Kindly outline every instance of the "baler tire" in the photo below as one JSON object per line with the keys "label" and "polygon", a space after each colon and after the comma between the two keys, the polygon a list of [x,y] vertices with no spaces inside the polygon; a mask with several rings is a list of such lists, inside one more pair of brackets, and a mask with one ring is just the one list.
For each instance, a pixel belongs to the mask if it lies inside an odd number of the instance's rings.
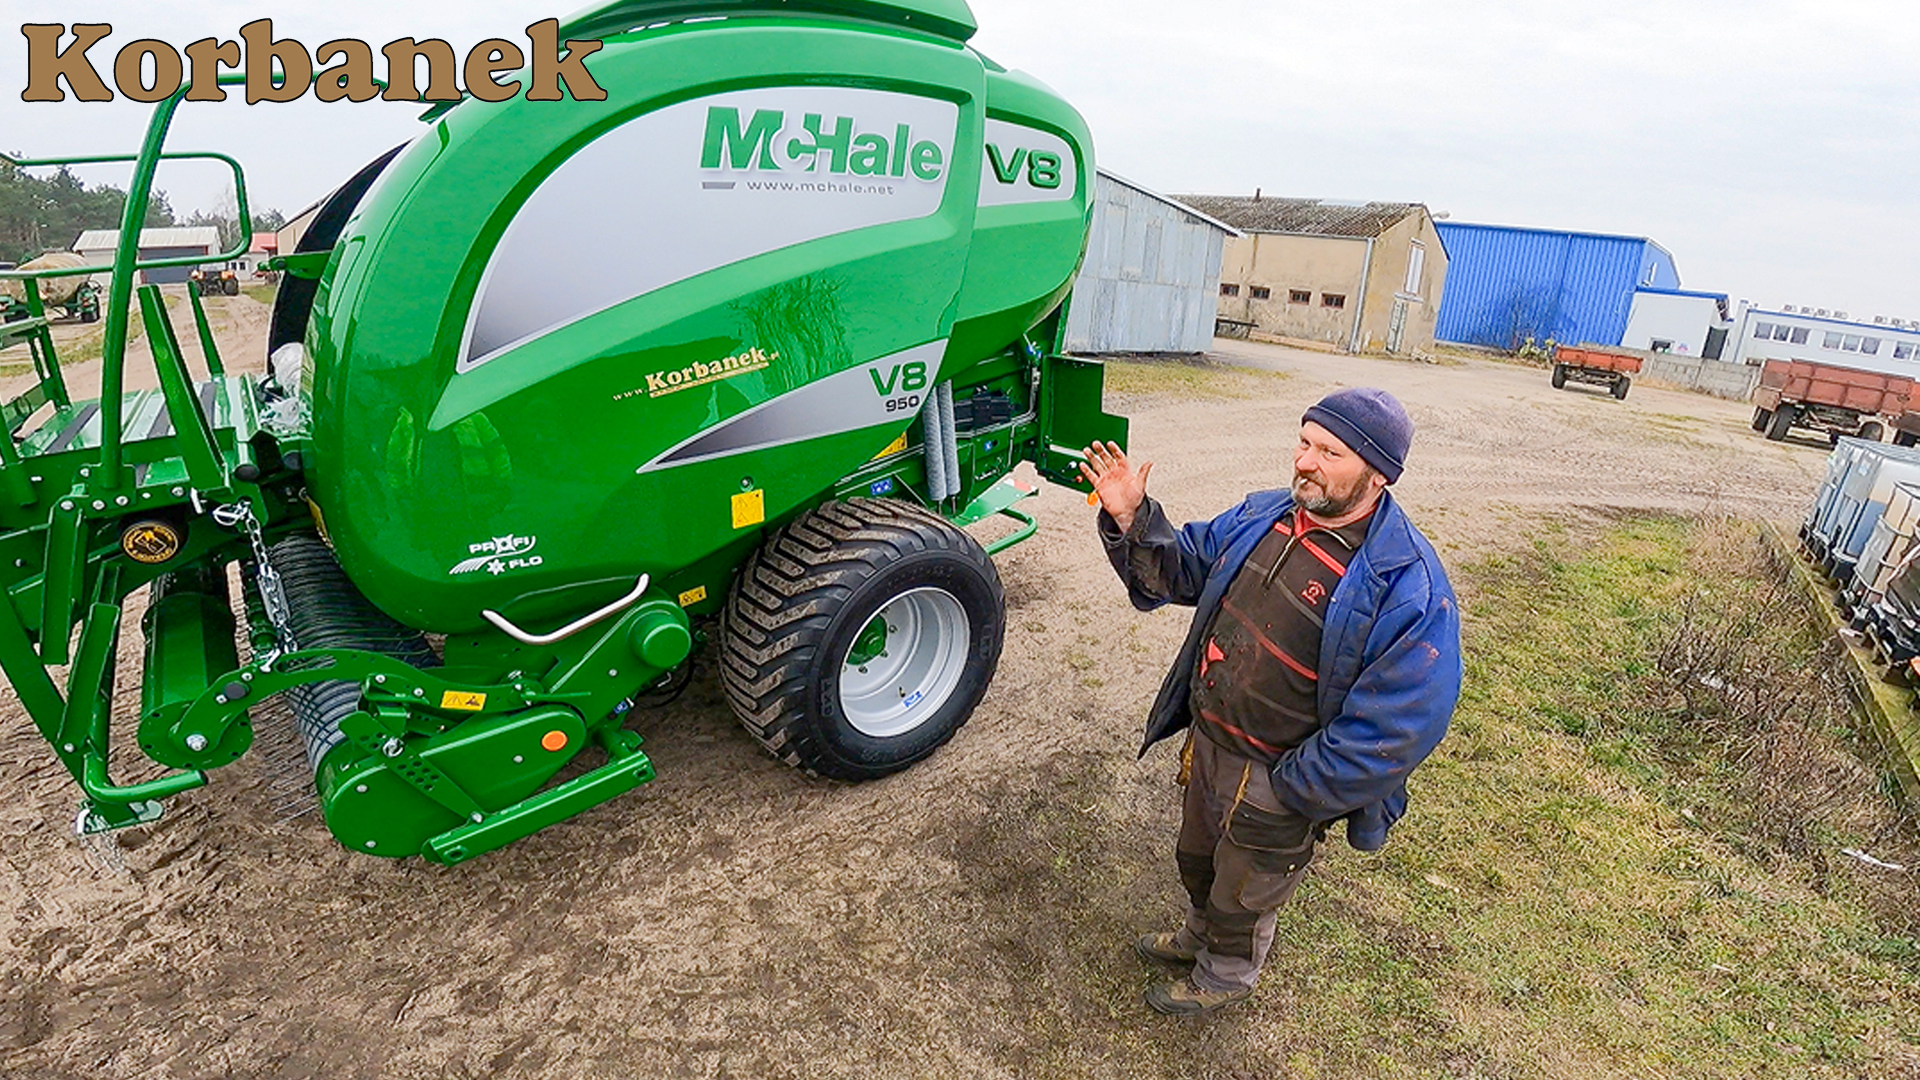
{"label": "baler tire", "polygon": [[1893,439],[1893,444],[1898,447],[1909,448],[1920,443],[1920,433],[1913,433],[1896,430]]}
{"label": "baler tire", "polygon": [[1752,429],[1757,432],[1764,432],[1772,418],[1772,411],[1764,408],[1757,408],[1752,424]]}
{"label": "baler tire", "polygon": [[1877,421],[1868,421],[1860,426],[1857,437],[1863,440],[1879,443],[1883,441],[1885,430],[1884,425]]}
{"label": "baler tire", "polygon": [[1553,366],[1550,380],[1552,388],[1558,390],[1564,387],[1566,380],[1566,369],[1564,365],[1555,363]]}
{"label": "baler tire", "polygon": [[[852,782],[895,773],[935,753],[967,721],[992,680],[1005,634],[1004,592],[990,557],[973,538],[938,515],[902,500],[862,498],[826,504],[773,533],[735,578],[724,613],[720,667],[723,690],[744,727],[780,760],[820,776]],[[932,670],[947,672],[952,684],[936,688],[935,704],[901,731],[865,730],[849,713],[842,683],[850,654],[882,610],[897,604],[934,614],[925,623],[939,633],[958,622],[964,626],[964,651],[956,656],[950,646],[933,655]]]}
{"label": "baler tire", "polygon": [[1618,375],[1614,381],[1611,390],[1612,396],[1617,400],[1626,400],[1631,384],[1631,378],[1626,375]]}
{"label": "baler tire", "polygon": [[1774,413],[1768,424],[1765,434],[1765,438],[1770,441],[1783,441],[1796,418],[1794,407],[1783,404]]}

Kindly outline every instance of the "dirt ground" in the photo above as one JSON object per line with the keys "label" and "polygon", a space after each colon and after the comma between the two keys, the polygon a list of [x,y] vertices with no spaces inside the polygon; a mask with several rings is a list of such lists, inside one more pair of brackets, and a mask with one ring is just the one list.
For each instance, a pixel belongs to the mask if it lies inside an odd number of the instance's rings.
{"label": "dirt ground", "polygon": [[[707,662],[679,703],[638,719],[660,778],[634,793],[458,869],[366,858],[340,849],[314,815],[281,822],[271,768],[254,754],[173,803],[160,824],[83,844],[71,836],[77,793],[8,693],[0,703],[0,1077],[1243,1077],[1287,1076],[1319,1036],[1289,1023],[1318,944],[1283,939],[1259,997],[1228,1019],[1192,1024],[1153,1016],[1139,995],[1158,976],[1128,949],[1137,932],[1174,924],[1180,900],[1170,853],[1178,815],[1168,747],[1136,763],[1141,719],[1186,625],[1185,611],[1133,612],[1101,556],[1082,496],[1053,488],[1032,502],[1043,536],[998,558],[1011,612],[1005,652],[988,698],[950,747],[905,774],[858,786],[813,781],[772,761],[731,719]],[[1407,401],[1419,431],[1399,496],[1450,561],[1464,562],[1540,520],[1648,509],[1794,517],[1821,475],[1825,445],[1767,443],[1749,429],[1747,406],[1639,385],[1624,403],[1586,389],[1550,390],[1545,371],[1477,361],[1435,366],[1359,359],[1223,340],[1215,360],[1285,376],[1183,371],[1159,389],[1157,369],[1128,368],[1108,404],[1132,417],[1135,452],[1157,461],[1152,485],[1176,520],[1218,513],[1251,489],[1283,483],[1300,412],[1336,385],[1381,385]],[[1413,950],[1363,905],[1320,911],[1312,881],[1365,879],[1357,854],[1334,842],[1302,894],[1308,911]],[[266,309],[244,297],[217,302],[230,365],[259,357]],[[1536,1075],[1534,1064],[1479,1065],[1501,1075]]]}

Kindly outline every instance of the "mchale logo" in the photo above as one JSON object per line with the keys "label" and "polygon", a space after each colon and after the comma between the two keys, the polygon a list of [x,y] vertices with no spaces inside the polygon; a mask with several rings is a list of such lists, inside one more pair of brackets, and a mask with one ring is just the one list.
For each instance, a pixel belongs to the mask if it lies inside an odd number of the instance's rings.
{"label": "mchale logo", "polygon": [[837,116],[829,129],[822,114],[804,114],[799,132],[788,133],[784,110],[757,109],[744,124],[738,108],[713,106],[708,111],[701,165],[703,169],[776,171],[803,165],[805,171],[868,177],[906,177],[909,171],[921,181],[936,181],[943,173],[945,154],[938,144],[930,140],[914,141],[909,124],[895,124],[891,130],[858,132],[854,118]]}
{"label": "mchale logo", "polygon": [[[188,101],[224,101],[227,93],[217,84],[221,67],[245,70],[246,103],[293,101],[312,89],[319,100],[461,101],[452,46],[442,39],[396,39],[380,49],[389,66],[385,93],[375,81],[373,47],[357,39],[324,42],[312,58],[299,40],[273,40],[271,19],[260,19],[240,27],[241,42],[204,38],[183,49],[190,64]],[[482,41],[469,52],[461,69],[467,94],[482,101],[503,102],[521,93],[521,80],[496,81],[496,75],[521,69],[532,56],[525,98],[531,101],[603,101],[607,96],[585,67],[584,58],[604,47],[598,40],[567,40],[565,55],[559,53],[557,18],[527,26],[528,51],[501,37]],[[65,24],[25,24],[20,28],[28,43],[28,84],[20,97],[27,102],[64,102],[61,79],[80,101],[111,101],[115,97],[88,57],[88,51],[112,33],[112,24],[75,23],[68,46],[60,49]],[[178,50],[162,40],[139,39],[120,48],[111,68],[120,94],[139,102],[160,102],[177,93],[187,73]],[[427,60],[428,84],[423,93],[415,84],[415,64],[421,56]],[[314,61],[339,63],[316,74]],[[153,84],[144,82],[150,57]]]}

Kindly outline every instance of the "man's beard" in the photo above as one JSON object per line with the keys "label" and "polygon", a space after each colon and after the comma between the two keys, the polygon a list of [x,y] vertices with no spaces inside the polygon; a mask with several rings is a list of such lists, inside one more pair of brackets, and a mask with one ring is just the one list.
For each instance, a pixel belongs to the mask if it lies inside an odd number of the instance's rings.
{"label": "man's beard", "polygon": [[1364,470],[1347,490],[1342,491],[1323,486],[1324,481],[1321,477],[1308,478],[1296,471],[1291,488],[1296,504],[1313,514],[1329,518],[1338,518],[1354,510],[1366,495],[1368,476]]}

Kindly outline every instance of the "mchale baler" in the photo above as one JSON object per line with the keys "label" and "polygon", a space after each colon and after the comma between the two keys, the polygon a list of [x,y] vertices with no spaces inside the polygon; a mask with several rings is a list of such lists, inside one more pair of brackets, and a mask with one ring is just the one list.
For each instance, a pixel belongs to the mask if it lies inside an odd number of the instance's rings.
{"label": "mchale baler", "polygon": [[[427,133],[364,167],[320,207],[296,251],[283,254],[265,376],[225,374],[197,300],[190,305],[209,371],[191,375],[157,286],[133,287],[136,271],[206,259],[139,260],[130,208],[113,267],[98,401],[73,401],[42,316],[0,327],[0,346],[26,342],[40,375],[36,387],[3,407],[11,437],[0,440],[0,662],[40,731],[84,790],[82,831],[100,831],[154,819],[163,801],[247,752],[268,699],[288,704],[332,834],[352,850],[457,864],[646,783],[654,769],[623,721],[634,699],[685,677],[697,619],[718,615],[717,663],[726,696],[743,723],[773,754],[815,774],[848,781],[883,776],[934,753],[967,720],[993,677],[1004,630],[1004,598],[989,553],[960,527],[1002,513],[1022,523],[994,549],[1032,534],[1008,473],[1023,460],[1048,479],[1078,487],[1076,450],[1095,439],[1124,440],[1125,421],[1101,412],[1098,363],[1058,356],[1065,301],[1087,238],[1093,177],[1090,139],[1079,115],[1040,83],[1001,68],[965,44],[975,25],[963,0],[631,1],[576,15],[566,38],[601,38],[592,68],[607,100],[438,105]],[[233,259],[250,244],[244,179],[238,164],[216,154],[171,154],[162,147],[181,93],[159,104],[135,163],[128,208],[144,207],[161,159],[211,157],[233,168],[242,229]],[[146,590],[141,714],[115,723],[109,704],[124,605]],[[129,310],[137,303],[158,371],[159,390],[124,392]],[[124,783],[109,777],[110,740],[133,730],[164,776]]]}

